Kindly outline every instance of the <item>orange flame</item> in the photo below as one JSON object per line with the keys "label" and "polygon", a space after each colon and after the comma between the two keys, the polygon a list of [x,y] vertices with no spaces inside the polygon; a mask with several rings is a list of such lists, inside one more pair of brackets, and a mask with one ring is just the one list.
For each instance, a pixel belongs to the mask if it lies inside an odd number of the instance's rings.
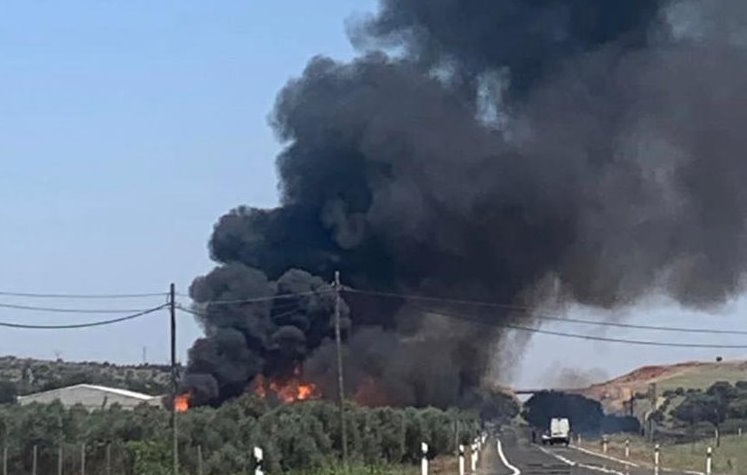
{"label": "orange flame", "polygon": [[307,400],[320,398],[321,394],[314,383],[302,381],[300,377],[300,370],[296,369],[292,378],[281,380],[268,380],[262,375],[258,375],[255,379],[253,384],[254,388],[254,393],[262,399],[273,396],[283,403],[290,403]]}
{"label": "orange flame", "polygon": [[174,407],[177,412],[186,412],[189,408],[189,404],[191,396],[188,392],[187,394],[183,394],[176,397],[174,401]]}

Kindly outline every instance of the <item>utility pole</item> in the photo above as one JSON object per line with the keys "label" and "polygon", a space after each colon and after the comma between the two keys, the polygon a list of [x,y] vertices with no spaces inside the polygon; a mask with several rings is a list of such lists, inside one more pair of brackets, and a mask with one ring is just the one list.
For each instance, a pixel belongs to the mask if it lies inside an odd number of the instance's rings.
{"label": "utility pole", "polygon": [[177,411],[176,402],[178,389],[176,351],[176,315],[175,284],[171,282],[169,296],[170,324],[171,353],[172,399],[172,409],[171,420],[172,436],[173,474],[178,475],[179,464],[178,451]]}
{"label": "utility pole", "polygon": [[649,432],[650,442],[653,443],[655,439],[656,422],[654,416],[655,411],[656,413],[658,397],[657,392],[657,386],[655,382],[650,383],[649,390],[649,395],[651,407],[651,412],[649,418]]}
{"label": "utility pole", "polygon": [[348,458],[347,447],[347,439],[345,419],[344,396],[343,361],[341,342],[341,326],[340,322],[341,304],[341,293],[340,276],[339,271],[335,271],[334,290],[335,288],[335,315],[334,315],[338,378],[338,388],[339,406],[341,435],[342,455],[343,468],[347,471],[347,462]]}

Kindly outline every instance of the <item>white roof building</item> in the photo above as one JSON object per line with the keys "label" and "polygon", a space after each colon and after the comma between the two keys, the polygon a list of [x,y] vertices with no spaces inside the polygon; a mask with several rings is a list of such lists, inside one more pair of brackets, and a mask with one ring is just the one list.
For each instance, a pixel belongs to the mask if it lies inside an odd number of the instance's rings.
{"label": "white roof building", "polygon": [[132,391],[89,384],[81,384],[18,397],[19,404],[24,405],[36,403],[48,404],[58,400],[66,407],[71,407],[79,404],[89,410],[104,409],[116,404],[126,409],[132,409],[144,403],[157,406],[162,406],[161,397],[148,395]]}

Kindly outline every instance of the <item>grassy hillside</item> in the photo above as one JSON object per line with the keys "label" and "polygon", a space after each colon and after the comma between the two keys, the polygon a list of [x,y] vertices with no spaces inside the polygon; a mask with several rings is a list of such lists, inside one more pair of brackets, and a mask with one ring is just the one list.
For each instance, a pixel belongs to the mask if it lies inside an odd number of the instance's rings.
{"label": "grassy hillside", "polygon": [[169,367],[161,365],[120,366],[107,363],[91,362],[75,362],[42,360],[5,356],[0,358],[0,381],[15,386],[16,392],[20,395],[82,383],[96,384],[131,390],[153,395],[162,394],[168,392],[170,372]]}
{"label": "grassy hillside", "polygon": [[747,362],[728,362],[724,363],[701,363],[691,367],[681,372],[662,379],[658,383],[661,391],[670,390],[674,390],[680,387],[686,389],[706,389],[714,383],[718,381],[727,381],[732,383],[747,380]]}
{"label": "grassy hillside", "polygon": [[[601,401],[607,413],[622,413],[625,409],[625,405],[633,396],[647,394],[651,383],[656,383],[658,395],[681,388],[685,390],[691,389],[704,390],[719,381],[735,382],[747,380],[747,361],[726,361],[722,362],[690,362],[671,365],[645,366],[620,377],[602,383],[593,385],[580,391],[582,395]],[[650,410],[650,404],[643,398],[638,398],[636,412]],[[661,404],[665,401],[661,397],[657,404]]]}

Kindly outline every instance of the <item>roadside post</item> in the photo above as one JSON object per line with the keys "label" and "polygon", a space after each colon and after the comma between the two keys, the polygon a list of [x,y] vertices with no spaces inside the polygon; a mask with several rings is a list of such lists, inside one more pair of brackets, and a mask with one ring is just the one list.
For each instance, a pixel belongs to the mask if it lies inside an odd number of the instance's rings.
{"label": "roadside post", "polygon": [[628,439],[626,439],[625,444],[625,457],[628,458],[630,457],[630,440]]}
{"label": "roadside post", "polygon": [[604,454],[607,454],[608,450],[608,441],[607,436],[603,436],[602,443],[602,450]]}
{"label": "roadside post", "polygon": [[85,475],[86,471],[86,446],[84,442],[81,446],[80,459],[80,473],[81,475]]}
{"label": "roadside post", "polygon": [[422,457],[421,460],[421,475],[428,475],[428,460],[427,456],[428,452],[428,444],[422,441],[421,446]]}
{"label": "roadside post", "polygon": [[465,475],[465,470],[464,447],[465,446],[460,444],[459,447],[459,475]]}
{"label": "roadside post", "polygon": [[712,473],[712,448],[708,446],[707,450],[706,469],[706,475],[711,475]]}
{"label": "roadside post", "polygon": [[659,475],[660,455],[660,446],[658,443],[655,445],[654,458],[654,471],[655,475]]}
{"label": "roadside post", "polygon": [[253,454],[255,465],[254,475],[264,475],[263,468],[263,452],[262,448],[254,446],[253,450]]}
{"label": "roadside post", "polygon": [[475,472],[477,467],[477,446],[474,442],[471,447],[471,472]]}

